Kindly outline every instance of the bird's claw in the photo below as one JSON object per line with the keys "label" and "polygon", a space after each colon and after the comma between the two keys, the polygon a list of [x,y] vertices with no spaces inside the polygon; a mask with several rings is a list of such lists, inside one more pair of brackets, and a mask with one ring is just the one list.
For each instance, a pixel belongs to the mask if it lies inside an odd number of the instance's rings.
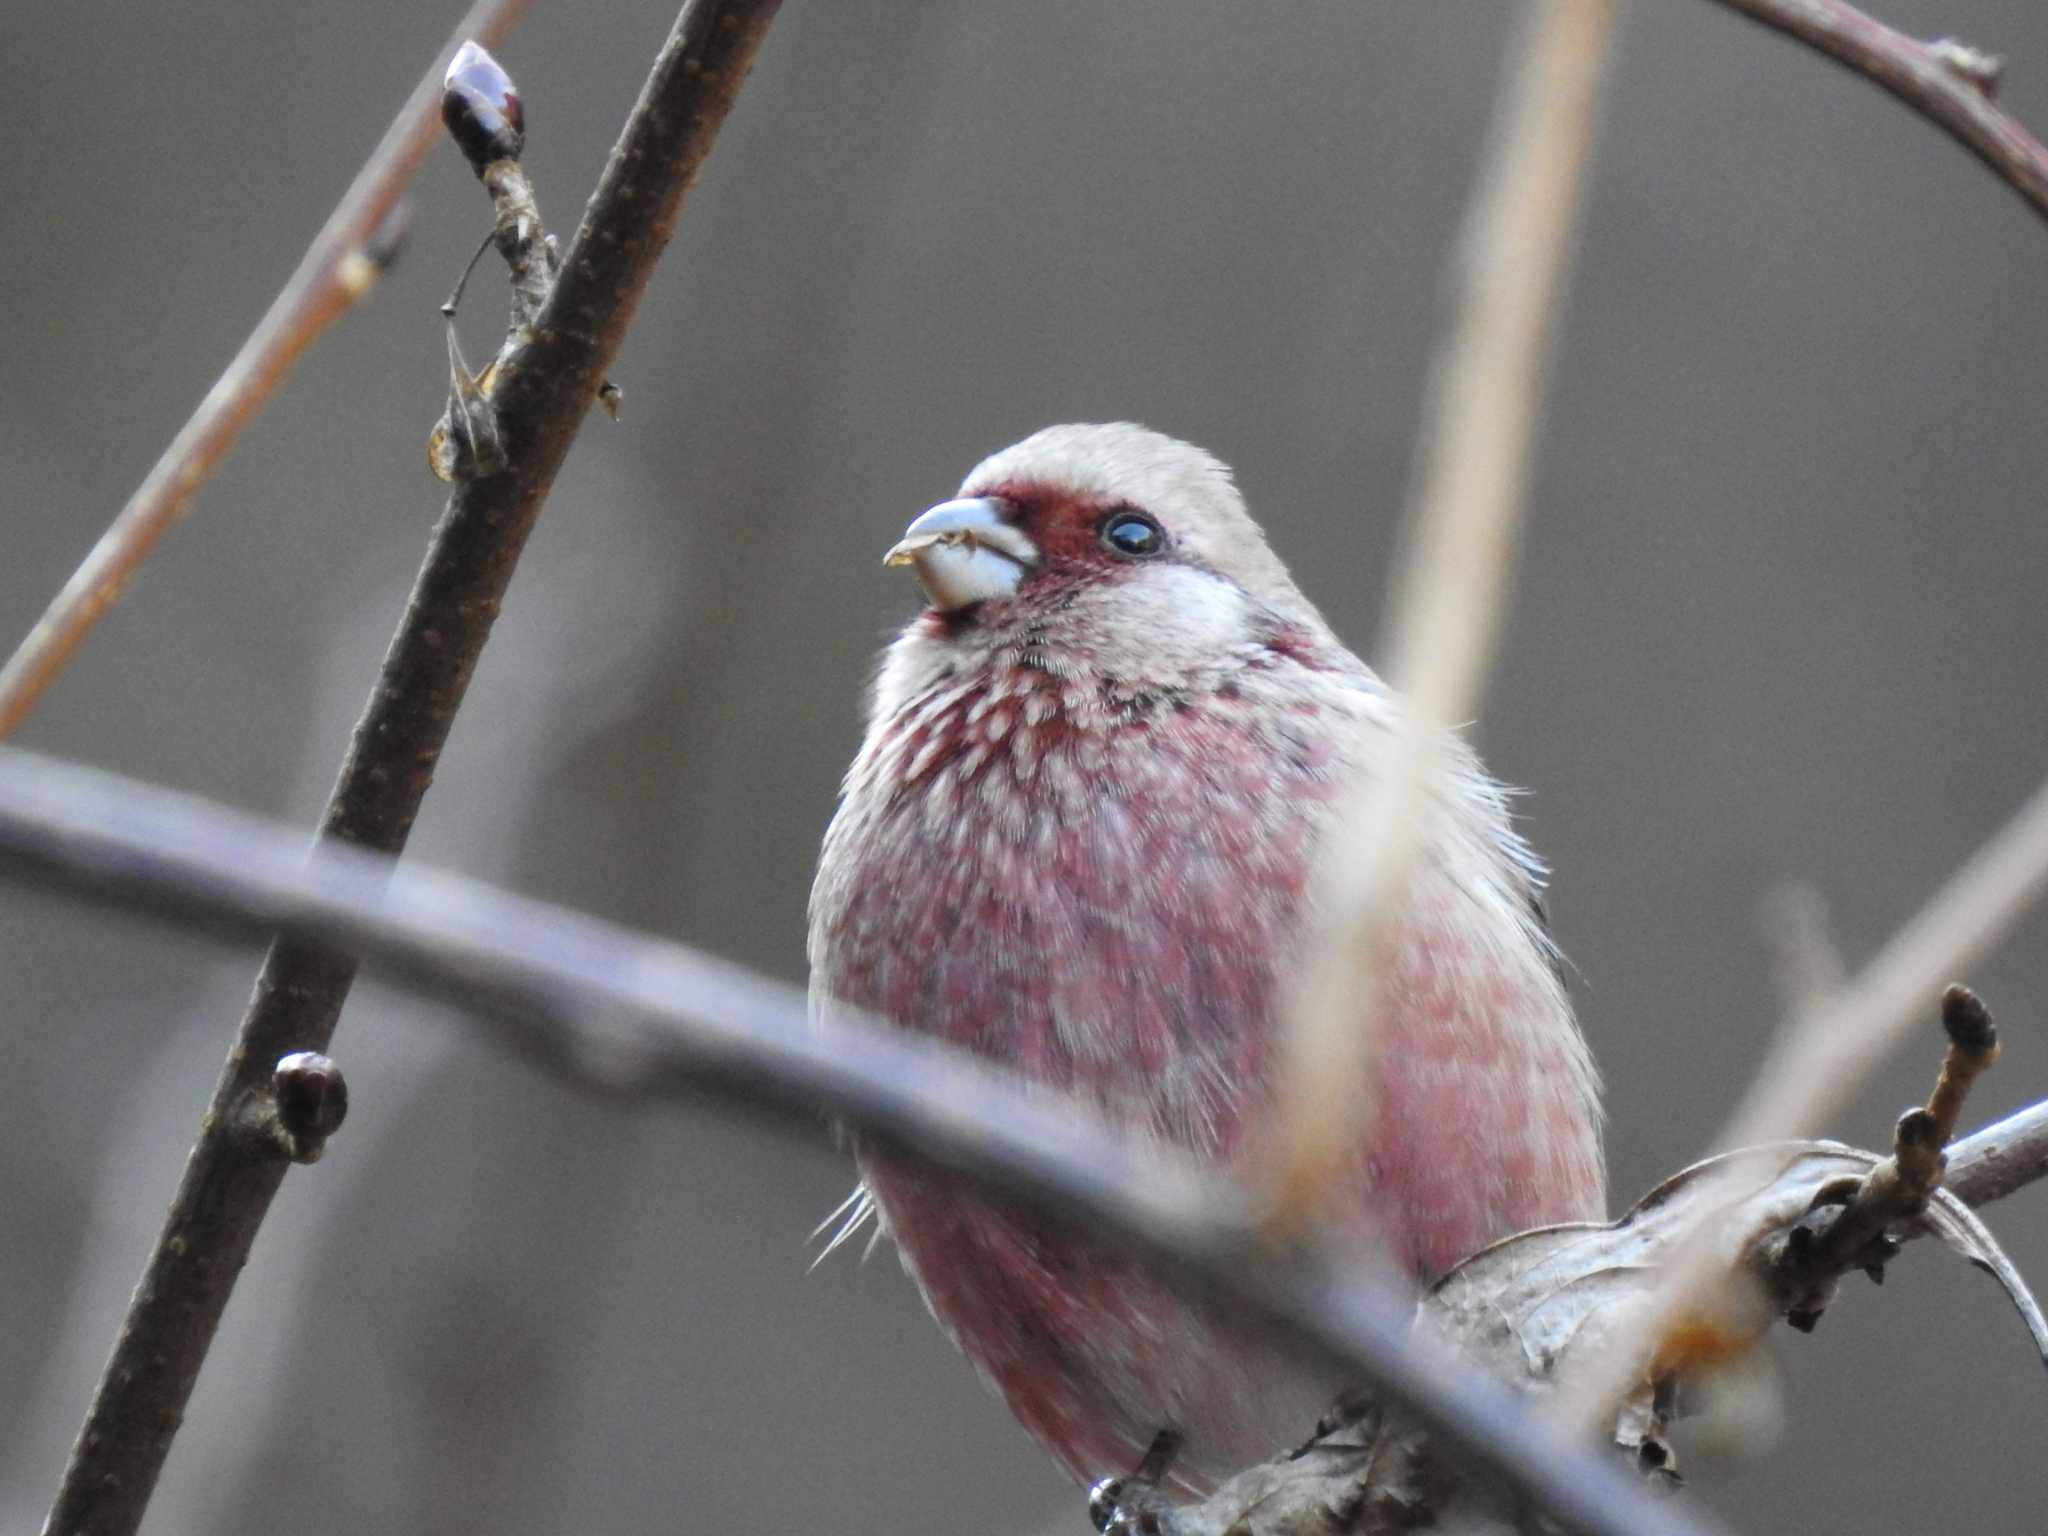
{"label": "bird's claw", "polygon": [[1180,1432],[1169,1425],[1158,1432],[1136,1469],[1130,1475],[1105,1478],[1091,1486],[1088,1502],[1089,1517],[1096,1530],[1106,1536],[1172,1536],[1176,1528],[1171,1503],[1158,1488],[1170,1470],[1183,1442]]}
{"label": "bird's claw", "polygon": [[1173,1517],[1173,1506],[1155,1484],[1136,1476],[1116,1476],[1099,1480],[1090,1490],[1088,1501],[1089,1518],[1094,1528],[1104,1536],[1174,1536],[1177,1527]]}

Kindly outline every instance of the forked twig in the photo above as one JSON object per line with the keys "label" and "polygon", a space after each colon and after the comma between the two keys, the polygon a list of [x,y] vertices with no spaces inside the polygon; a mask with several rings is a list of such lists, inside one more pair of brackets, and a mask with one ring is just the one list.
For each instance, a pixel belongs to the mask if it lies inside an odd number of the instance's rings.
{"label": "forked twig", "polygon": [[[690,0],[657,58],[526,345],[502,359],[491,403],[508,463],[503,473],[463,482],[447,505],[325,811],[320,838],[397,853],[404,845],[540,504],[615,355],[685,192],[716,136],[775,9],[775,0]],[[130,1536],[138,1526],[233,1285],[290,1161],[288,1145],[248,1128],[268,1125],[275,1064],[289,1053],[325,1050],[356,972],[352,952],[283,937],[271,946],[163,1229],[131,1304],[46,1525],[46,1536]]]}
{"label": "forked twig", "polygon": [[1994,102],[2003,67],[2000,59],[1946,38],[1925,43],[1882,24],[1843,0],[1713,0],[1723,6],[1797,40],[1881,88],[1942,129],[1988,167],[2040,215],[2048,218],[2048,148]]}
{"label": "forked twig", "polygon": [[1925,1105],[1907,1110],[1895,1124],[1892,1153],[1860,1176],[1822,1189],[1808,1218],[1787,1230],[1764,1254],[1772,1289],[1789,1299],[1785,1312],[1791,1325],[1809,1332],[1832,1296],[1837,1276],[1855,1266],[1881,1282],[1887,1261],[1899,1251],[1900,1233],[1925,1210],[1944,1176],[1962,1105],[1973,1082],[1994,1064],[2000,1050],[1990,1011],[1968,987],[1949,987],[1942,999],[1942,1022],[1949,1041],[1937,1082]]}
{"label": "forked twig", "polygon": [[438,130],[442,76],[451,57],[466,38],[501,39],[524,8],[527,0],[477,0],[390,125],[271,306],[153,468],[0,671],[0,741],[11,737],[174,522],[189,508],[196,494],[301,355],[371,288],[379,265],[376,243]]}

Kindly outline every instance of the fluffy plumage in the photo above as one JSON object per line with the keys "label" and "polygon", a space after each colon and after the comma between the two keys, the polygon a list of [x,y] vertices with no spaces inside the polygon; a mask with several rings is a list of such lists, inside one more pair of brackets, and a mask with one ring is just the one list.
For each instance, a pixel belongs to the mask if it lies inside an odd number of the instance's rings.
{"label": "fluffy plumage", "polygon": [[[1299,943],[1309,872],[1346,764],[1372,764],[1399,704],[1329,630],[1251,520],[1225,466],[1199,449],[1130,424],[1053,426],[984,461],[891,558],[914,561],[938,600],[885,653],[865,735],[825,842],[811,906],[810,959],[820,1012],[837,999],[972,1050],[1086,1101],[1104,1117],[1228,1166],[1248,1158],[1262,1133],[1276,991]],[[1391,974],[1370,1129],[1332,1211],[1423,1281],[1493,1238],[1533,1224],[1599,1215],[1605,1202],[1595,1077],[1535,910],[1538,867],[1508,823],[1502,791],[1459,744]],[[1223,1472],[1302,1438],[1338,1385],[1303,1373],[1142,1275],[981,1197],[955,1177],[861,1152],[862,1176],[933,1312],[1023,1421],[1078,1478],[1128,1470],[1162,1427],[1178,1428],[1195,1474]]]}

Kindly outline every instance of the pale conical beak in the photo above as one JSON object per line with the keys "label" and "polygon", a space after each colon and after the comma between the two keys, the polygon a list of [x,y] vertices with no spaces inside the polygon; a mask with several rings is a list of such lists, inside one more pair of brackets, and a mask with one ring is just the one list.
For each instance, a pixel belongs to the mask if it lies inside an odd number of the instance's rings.
{"label": "pale conical beak", "polygon": [[1029,538],[1010,521],[1012,505],[995,498],[965,498],[940,503],[917,517],[882,559],[886,566],[911,565],[935,608],[948,611],[1014,593],[1026,573],[1038,564],[1038,551]]}

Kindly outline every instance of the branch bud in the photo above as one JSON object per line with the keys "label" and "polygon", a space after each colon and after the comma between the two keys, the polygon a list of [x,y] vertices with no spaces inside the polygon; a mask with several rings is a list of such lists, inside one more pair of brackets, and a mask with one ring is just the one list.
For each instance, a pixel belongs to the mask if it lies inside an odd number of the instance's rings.
{"label": "branch bud", "polygon": [[479,177],[495,161],[518,158],[522,151],[524,138],[523,104],[509,76],[489,52],[473,41],[467,41],[456,52],[445,75],[441,117],[448,131]]}
{"label": "branch bud", "polygon": [[340,1068],[330,1057],[312,1052],[295,1052],[280,1058],[274,1070],[272,1084],[279,1124],[296,1142],[317,1147],[343,1124],[348,1108],[348,1088]]}

